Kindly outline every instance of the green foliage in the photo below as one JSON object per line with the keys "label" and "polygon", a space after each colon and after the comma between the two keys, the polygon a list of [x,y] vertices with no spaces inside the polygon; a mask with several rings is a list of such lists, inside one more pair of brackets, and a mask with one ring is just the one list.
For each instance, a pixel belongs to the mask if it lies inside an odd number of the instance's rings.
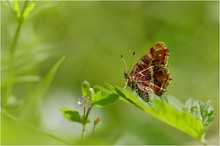
{"label": "green foliage", "polygon": [[[15,13],[17,17],[18,24],[15,32],[13,38],[10,49],[7,50],[9,50],[9,54],[7,60],[7,65],[6,63],[7,68],[5,72],[7,74],[5,82],[3,84],[4,89],[4,93],[3,106],[7,104],[8,100],[8,99],[12,93],[11,93],[15,82],[17,82],[21,79],[16,79],[15,68],[15,54],[20,33],[24,18],[28,18],[27,17],[32,10],[34,9],[35,3],[33,2],[32,1],[28,7],[28,1],[25,1],[22,10],[20,10],[20,8],[19,4],[17,0],[13,0],[12,2],[12,6]],[[22,76],[22,80],[26,79],[27,81],[27,77],[24,77],[26,76],[20,74],[20,76]],[[4,75],[4,72],[3,73]]]}
{"label": "green foliage", "polygon": [[[103,88],[99,86],[96,86],[93,88],[91,88],[89,83],[88,81],[84,81],[81,86],[82,94],[83,96],[88,98],[92,100],[91,104],[96,106],[98,107],[102,107],[110,104],[115,102],[118,98],[118,95],[115,94],[110,91]],[[95,88],[98,92],[94,92],[94,88]]]}
{"label": "green foliage", "polygon": [[169,125],[182,131],[188,134],[204,143],[205,141],[204,136],[206,131],[211,124],[214,118],[214,111],[211,105],[210,101],[204,103],[193,99],[189,99],[185,104],[181,103],[178,99],[171,96],[163,96],[159,97],[155,95],[151,95],[150,97],[150,101],[147,103],[143,101],[138,97],[128,91],[116,86],[113,86],[109,84],[107,84],[110,90],[114,93],[118,95],[122,101],[124,101],[150,114]]}
{"label": "green foliage", "polygon": [[[206,142],[217,146],[219,134],[219,110],[219,97],[218,81],[219,71],[218,55],[219,45],[219,8],[218,1],[182,2],[169,1],[151,2],[100,2],[48,1],[28,1],[10,0],[1,2],[2,41],[1,50],[1,75],[2,107],[6,102],[5,110],[19,120],[38,128],[43,127],[42,131],[46,132],[49,137],[41,134],[34,129],[30,129],[21,126],[19,122],[11,120],[3,115],[2,120],[2,144],[11,144],[18,145],[31,144],[44,145],[48,143],[53,144],[67,144],[63,142],[54,140],[50,136],[55,135],[62,137],[72,144],[77,144],[77,137],[70,135],[68,131],[71,125],[60,124],[60,120],[53,120],[50,125],[51,119],[57,119],[56,114],[62,114],[51,109],[61,108],[67,96],[73,93],[77,95],[80,89],[81,81],[86,79],[96,84],[107,82],[117,85],[122,85],[124,81],[123,76],[124,67],[119,54],[125,55],[126,62],[130,63],[132,51],[136,52],[133,64],[145,53],[150,45],[157,41],[164,41],[170,50],[169,68],[173,81],[167,94],[171,94],[185,102],[188,96],[197,98],[202,101],[206,101],[210,99],[215,110],[215,120],[206,133]],[[169,126],[163,126],[164,124],[142,111],[138,111],[140,105],[136,104],[135,99],[131,99],[126,96],[120,99],[138,107],[134,110],[127,105],[115,104],[107,108],[99,109],[102,114],[96,116],[101,118],[104,126],[96,127],[98,131],[91,140],[90,144],[154,144],[174,145],[179,144],[193,145],[197,141]],[[183,110],[198,116],[203,125],[210,125],[212,121],[212,110],[208,102],[197,103],[193,101],[192,108],[179,100],[170,96],[158,98],[168,103],[181,111]],[[46,74],[57,60],[52,58],[54,54],[58,59],[62,56],[66,56],[65,64],[62,64],[62,68],[50,84],[44,89],[37,89]],[[99,90],[90,85],[95,91],[93,96],[100,100],[115,91],[115,86],[110,86],[114,89]],[[35,7],[29,14],[25,11],[32,2],[36,3]],[[110,104],[103,104],[104,100],[93,105],[93,107],[104,107]],[[28,118],[23,109],[32,116]],[[33,100],[31,104],[27,107],[28,100]],[[9,66],[10,54],[13,61]],[[11,103],[17,103],[12,108]],[[149,103],[150,108],[155,105]],[[92,123],[94,119],[89,115]],[[115,92],[112,96],[120,94]],[[27,16],[23,22],[23,16]],[[73,105],[73,110],[77,109]]]}
{"label": "green foliage", "polygon": [[210,127],[211,124],[214,119],[214,110],[212,106],[211,105],[211,101],[208,101],[204,103],[200,101],[194,99],[190,99],[188,100],[187,100],[184,107],[183,106],[183,110],[188,112],[195,116],[202,121],[203,124],[206,128]]}
{"label": "green foliage", "polygon": [[[28,106],[24,108],[24,111],[29,111],[29,108],[32,107],[35,102],[42,98],[44,94],[48,88],[58,69],[61,63],[64,59],[66,57],[62,57],[51,69],[42,79],[37,75],[35,75],[32,71],[31,73],[31,69],[36,67],[37,62],[34,60],[33,56],[41,55],[42,57],[42,50],[39,51],[39,48],[37,51],[32,49],[32,51],[28,48],[29,49],[22,52],[22,51],[18,50],[17,44],[19,39],[20,34],[23,23],[23,20],[26,19],[35,6],[35,2],[30,2],[26,1],[23,3],[23,7],[21,11],[20,8],[19,4],[17,0],[13,0],[12,2],[12,6],[15,13],[18,19],[17,20],[18,25],[17,26],[16,31],[14,34],[12,42],[10,49],[8,49],[8,58],[4,60],[2,74],[4,78],[2,81],[2,85],[1,87],[3,90],[3,106],[7,106],[8,101],[9,97],[13,95],[13,91],[14,85],[23,82],[37,82],[37,84],[34,88],[30,89],[30,92],[25,92],[28,97],[28,102],[26,102]],[[16,52],[18,52],[22,53],[18,56],[16,56]],[[17,105],[16,103],[13,105]],[[25,115],[27,114],[22,114]]]}
{"label": "green foliage", "polygon": [[28,5],[28,1],[25,1],[24,7],[22,11],[21,12],[20,7],[18,1],[19,0],[12,0],[12,7],[15,13],[16,13],[17,19],[26,19],[29,15],[34,9],[36,4],[35,2],[30,2],[28,6],[27,3]]}
{"label": "green foliage", "polygon": [[[99,86],[94,87],[99,91],[97,91],[95,92],[94,88],[91,87],[88,81],[83,81],[81,87],[82,95],[83,96],[79,98],[78,105],[82,106],[83,108],[83,112],[82,116],[78,111],[76,111],[66,108],[61,108],[60,110],[63,114],[64,117],[68,120],[69,120],[73,122],[77,122],[82,124],[82,132],[81,136],[83,142],[84,140],[84,133],[86,128],[86,124],[90,122],[90,121],[88,118],[91,110],[94,105],[97,107],[103,107],[113,103],[116,102],[119,96],[116,94],[106,89]],[[100,123],[100,119],[98,118],[97,117],[94,121],[93,130],[92,135],[94,135],[94,131],[97,124]]]}
{"label": "green foliage", "polygon": [[112,103],[113,103],[118,100],[118,95],[113,93],[108,93],[101,91],[102,92],[97,92],[93,97],[93,101],[94,105],[96,105],[98,107],[103,107]]}
{"label": "green foliage", "polygon": [[61,64],[65,59],[65,56],[64,56],[60,58],[51,68],[45,75],[37,85],[32,93],[31,97],[38,98],[36,99],[43,97],[44,94],[47,90],[53,79],[56,74],[57,71]]}
{"label": "green foliage", "polygon": [[[60,110],[63,114],[65,118],[73,122],[78,122],[82,124],[83,122],[83,118],[78,111],[74,111],[70,109],[66,108],[61,108]],[[88,118],[86,122],[90,122]]]}
{"label": "green foliage", "polygon": [[20,18],[21,14],[18,2],[17,0],[13,0],[12,3],[13,8],[15,13],[16,13],[17,18]]}
{"label": "green foliage", "polygon": [[95,86],[95,93],[94,90],[90,85],[88,81],[84,81],[81,87],[83,98],[82,96],[79,102],[79,105],[84,106],[84,109],[88,109],[86,114],[81,116],[79,112],[71,110],[66,108],[62,108],[61,111],[66,119],[74,122],[78,122],[83,124],[85,121],[89,122],[88,117],[89,112],[94,105],[98,107],[103,107],[110,104],[115,102],[119,99],[136,107],[155,117],[165,123],[181,131],[182,131],[204,143],[205,143],[204,137],[206,132],[208,128],[211,124],[214,119],[214,111],[211,105],[211,100],[204,103],[200,101],[192,99],[188,99],[185,104],[176,98],[171,96],[163,96],[159,97],[153,94],[150,95],[150,102],[144,102],[138,97],[132,93],[117,86],[113,86],[110,84],[105,84],[109,87],[107,89],[100,86]]}
{"label": "green foliage", "polygon": [[92,97],[92,98],[94,105],[96,105],[98,107],[102,107],[108,105],[117,101],[119,97],[118,95],[113,93],[110,91],[103,88],[99,86],[95,86],[95,89],[99,91]]}
{"label": "green foliage", "polygon": [[88,97],[88,98],[92,97],[92,96],[94,93],[94,89],[89,87],[91,86],[90,85],[88,81],[84,81],[81,86],[82,94],[84,97]]}
{"label": "green foliage", "polygon": [[35,2],[31,2],[26,8],[24,11],[23,16],[24,19],[26,19],[29,15],[31,11],[35,8],[36,3]]}
{"label": "green foliage", "polygon": [[[28,95],[29,99],[26,104],[26,105],[23,109],[23,115],[22,113],[23,118],[29,119],[31,117],[37,116],[34,114],[37,114],[37,110],[36,108],[32,108],[39,104],[44,96],[50,85],[57,72],[58,69],[62,63],[65,59],[65,56],[63,56],[54,64],[44,76],[34,87]],[[29,112],[30,109],[32,109],[32,112]]]}
{"label": "green foliage", "polygon": [[[3,94],[2,99],[2,103],[1,112],[6,116],[12,120],[27,127],[40,133],[61,141],[62,143],[66,143],[65,141],[55,136],[44,131],[37,127],[30,124],[26,121],[37,117],[39,117],[35,114],[40,112],[37,109],[38,104],[48,89],[60,65],[64,61],[65,57],[63,57],[56,62],[42,78],[38,75],[35,75],[37,70],[36,65],[40,62],[35,59],[41,55],[41,59],[47,55],[42,56],[43,52],[45,54],[45,50],[43,51],[38,49],[39,44],[36,45],[37,50],[33,47],[32,40],[32,35],[27,32],[25,28],[23,31],[22,27],[24,23],[24,20],[28,18],[29,14],[34,10],[36,3],[34,2],[30,2],[27,0],[23,2],[19,2],[16,0],[11,0],[12,8],[17,18],[16,23],[17,27],[10,30],[15,30],[14,34],[11,39],[9,47],[5,48],[3,58],[3,68],[1,72],[4,77],[3,83],[1,87]],[[16,84],[25,94],[21,96],[16,94],[14,90]],[[25,39],[24,45],[22,42],[22,33],[27,35],[30,39]],[[16,109],[12,115],[10,112],[10,108],[12,107]],[[14,115],[17,111],[21,112],[17,116]],[[28,88],[24,85],[27,84],[31,87]],[[31,46],[26,45],[30,42]],[[23,7],[20,10],[20,5]],[[19,47],[20,44],[23,47]],[[22,82],[25,82],[23,85]],[[35,72],[32,71],[35,70]]]}

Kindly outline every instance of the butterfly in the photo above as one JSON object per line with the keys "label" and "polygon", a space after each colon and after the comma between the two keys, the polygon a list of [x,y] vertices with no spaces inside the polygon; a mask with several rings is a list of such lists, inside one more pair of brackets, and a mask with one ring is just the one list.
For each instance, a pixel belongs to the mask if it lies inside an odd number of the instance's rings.
{"label": "butterfly", "polygon": [[148,102],[149,100],[149,93],[153,93],[160,96],[165,92],[167,91],[167,87],[170,83],[172,79],[169,73],[168,67],[168,63],[169,51],[166,45],[162,42],[156,42],[140,59],[133,68],[130,72],[124,72],[124,75],[126,79],[125,85],[125,89],[127,85],[131,87],[131,89],[137,93],[144,101]]}

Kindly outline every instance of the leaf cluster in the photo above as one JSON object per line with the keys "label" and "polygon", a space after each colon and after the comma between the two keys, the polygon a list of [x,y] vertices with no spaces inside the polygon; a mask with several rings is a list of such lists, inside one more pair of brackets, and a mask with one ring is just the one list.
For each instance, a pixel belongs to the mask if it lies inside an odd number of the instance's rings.
{"label": "leaf cluster", "polygon": [[[85,139],[85,133],[84,135],[86,128],[86,124],[90,122],[89,117],[90,112],[91,110],[94,106],[99,107],[103,107],[113,103],[118,100],[119,96],[116,94],[106,89],[99,87],[92,88],[89,83],[88,81],[84,81],[81,86],[82,96],[79,98],[78,105],[83,107],[83,114],[81,114],[77,111],[67,108],[61,108],[60,110],[65,118],[70,121],[79,123],[82,125],[82,129],[81,138],[83,143]],[[98,125],[101,121],[99,117],[98,117],[94,120],[93,125],[92,137],[93,135],[94,137],[94,133],[96,125]]]}
{"label": "leaf cluster", "polygon": [[[99,86],[95,86],[95,88],[91,88],[89,83],[85,80],[82,84],[82,95],[90,99],[91,101],[91,106],[95,105],[97,107],[103,107],[112,103],[119,99],[138,108],[143,111],[149,114],[171,126],[182,131],[204,143],[205,143],[204,137],[207,130],[210,126],[214,118],[214,110],[211,105],[211,101],[204,102],[190,98],[184,103],[174,97],[170,96],[163,96],[159,97],[153,94],[150,95],[150,102],[145,102],[143,101],[133,93],[127,90],[125,90],[117,86],[114,86],[110,84],[106,84],[108,88],[106,88]],[[63,113],[64,117],[71,121],[76,122],[83,123],[83,116],[76,111],[70,110],[71,109],[62,108],[61,111]],[[89,123],[89,120],[85,121]]]}
{"label": "leaf cluster", "polygon": [[[35,113],[38,110],[34,107],[37,106],[39,102],[42,98],[48,89],[59,67],[65,58],[64,56],[59,59],[41,78],[36,72],[37,66],[39,64],[39,60],[44,62],[51,54],[46,56],[46,49],[39,47],[39,43],[38,45],[32,48],[28,47],[27,48],[24,46],[33,41],[30,39],[25,40],[25,44],[22,44],[20,48],[18,45],[23,31],[27,32],[25,28],[22,27],[25,21],[29,17],[31,13],[34,9],[36,5],[36,2],[27,0],[22,2],[17,0],[9,1],[11,5],[12,10],[17,18],[17,26],[11,41],[10,46],[5,48],[6,50],[2,60],[2,81],[1,88],[3,93],[2,102],[2,106],[7,109],[8,108],[13,108],[18,107],[22,105],[23,107],[21,110],[21,116],[25,119],[32,119],[29,117],[34,117]],[[21,93],[21,92],[15,89],[15,85],[19,85],[19,87],[24,89],[28,86],[28,89]],[[40,56],[44,56],[40,59],[36,59]],[[32,47],[34,43],[30,43]],[[32,112],[30,114],[30,108]],[[22,97],[19,95],[22,94]]]}
{"label": "leaf cluster", "polygon": [[[82,101],[80,101],[77,103],[82,106],[87,107],[90,109],[94,106],[99,107],[103,107],[113,103],[118,100],[119,96],[116,94],[112,92],[107,89],[97,86],[94,88],[91,87],[88,81],[84,81],[81,86],[81,91],[82,91],[83,103],[79,103],[80,102],[82,102]],[[84,120],[86,117],[86,123],[90,122],[89,118],[88,120],[86,116],[87,115],[82,115],[77,111],[67,108],[61,108],[60,110],[63,114],[66,119],[71,121],[73,122],[77,122],[83,124],[85,120]]]}
{"label": "leaf cluster", "polygon": [[204,137],[207,130],[210,126],[212,122],[214,119],[214,110],[211,104],[211,101],[203,102],[198,100],[192,99],[191,98],[186,101],[186,103],[182,103],[181,101],[174,97],[170,96],[163,96],[159,97],[153,94],[150,95],[150,100],[149,102],[145,102],[143,101],[133,93],[127,90],[125,90],[117,86],[113,86],[107,83],[108,89],[105,89],[101,87],[98,88],[103,92],[107,91],[109,94],[109,90],[119,96],[119,99],[136,107],[142,110],[158,119],[175,128],[180,130],[197,139],[203,143],[205,143],[205,141]]}

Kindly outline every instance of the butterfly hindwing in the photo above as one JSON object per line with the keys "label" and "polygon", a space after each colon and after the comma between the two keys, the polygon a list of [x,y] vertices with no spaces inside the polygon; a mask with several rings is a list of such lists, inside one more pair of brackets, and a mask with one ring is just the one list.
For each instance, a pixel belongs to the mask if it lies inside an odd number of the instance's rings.
{"label": "butterfly hindwing", "polygon": [[129,74],[126,74],[126,76],[128,84],[132,89],[132,90],[136,91],[139,95],[144,101],[148,101],[149,99],[149,93],[152,92],[160,96],[161,95],[166,91],[167,91],[167,87],[172,79],[169,73],[168,68],[168,63],[169,51],[165,44],[161,42],[157,42],[150,48],[148,52],[144,54],[134,67]]}

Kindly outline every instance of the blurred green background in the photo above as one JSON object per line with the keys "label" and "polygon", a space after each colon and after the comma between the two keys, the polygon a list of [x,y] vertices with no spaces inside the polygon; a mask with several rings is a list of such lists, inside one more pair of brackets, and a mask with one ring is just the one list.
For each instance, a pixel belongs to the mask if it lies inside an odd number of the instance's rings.
{"label": "blurred green background", "polygon": [[[119,55],[123,54],[127,64],[131,64],[132,52],[136,52],[133,64],[143,55],[151,45],[158,41],[164,41],[170,50],[169,69],[173,80],[165,94],[175,96],[184,102],[189,98],[194,98],[203,101],[211,100],[216,114],[213,124],[208,131],[206,137],[208,144],[219,144],[219,87],[218,83],[219,27],[219,2],[153,2],[149,1],[143,2],[70,2],[36,2],[36,7],[22,26],[15,57],[17,69],[22,74],[35,74],[42,77],[59,58],[66,56],[65,60],[59,69],[48,91],[35,106],[31,107],[23,113],[30,89],[37,83],[33,82],[22,82],[14,85],[13,92],[9,99],[11,104],[7,109],[11,114],[45,131],[72,143],[79,144],[82,125],[65,120],[58,108],[66,107],[82,111],[76,102],[81,95],[80,87],[82,81],[87,80],[93,85],[105,85],[105,82],[115,85],[123,86],[125,80],[123,76],[124,66]],[[199,142],[187,135],[165,124],[142,111],[122,102],[118,102],[102,109],[93,108],[90,119],[100,117],[102,122],[96,129],[95,138],[89,143],[98,144],[200,144]],[[2,144],[63,144],[63,143],[28,127],[3,115],[2,120]],[[18,22],[9,2],[5,1],[1,3],[1,15],[2,81],[4,81],[7,63],[8,53]],[[91,134],[92,124],[88,124],[86,133],[88,138]],[[22,7],[23,1],[18,4]],[[31,112],[37,110],[37,114]]]}

